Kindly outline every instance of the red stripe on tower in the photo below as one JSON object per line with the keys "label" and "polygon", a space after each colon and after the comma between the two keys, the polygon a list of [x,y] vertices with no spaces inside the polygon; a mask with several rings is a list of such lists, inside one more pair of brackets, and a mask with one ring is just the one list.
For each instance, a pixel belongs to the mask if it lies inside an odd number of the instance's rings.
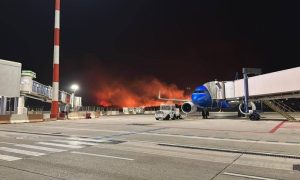
{"label": "red stripe on tower", "polygon": [[53,82],[59,82],[59,64],[54,64],[53,71]]}
{"label": "red stripe on tower", "polygon": [[55,10],[60,10],[60,0],[56,0],[55,3]]}
{"label": "red stripe on tower", "polygon": [[53,75],[52,94],[52,98],[51,113],[50,117],[52,118],[56,118],[58,117],[59,109],[59,104],[58,100],[59,94],[59,55],[60,35],[60,0],[55,0],[55,18],[54,37],[54,46],[53,65]]}
{"label": "red stripe on tower", "polygon": [[60,42],[60,29],[59,28],[55,28],[54,33],[54,45],[55,45],[59,46]]}

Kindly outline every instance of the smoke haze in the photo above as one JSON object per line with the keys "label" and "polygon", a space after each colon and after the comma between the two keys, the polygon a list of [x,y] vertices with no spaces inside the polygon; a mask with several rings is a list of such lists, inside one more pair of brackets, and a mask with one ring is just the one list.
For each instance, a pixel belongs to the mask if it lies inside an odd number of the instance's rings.
{"label": "smoke haze", "polygon": [[175,84],[170,84],[163,82],[158,79],[154,77],[137,76],[132,75],[131,77],[123,74],[119,72],[117,74],[112,72],[117,72],[116,69],[107,71],[107,68],[103,68],[100,70],[91,70],[89,79],[92,83],[92,94],[94,99],[95,97],[97,105],[109,106],[113,105],[123,107],[153,106],[158,106],[163,102],[158,100],[158,92],[160,91],[162,97],[170,98],[185,99],[191,98],[187,95],[186,95],[184,90],[179,89]]}

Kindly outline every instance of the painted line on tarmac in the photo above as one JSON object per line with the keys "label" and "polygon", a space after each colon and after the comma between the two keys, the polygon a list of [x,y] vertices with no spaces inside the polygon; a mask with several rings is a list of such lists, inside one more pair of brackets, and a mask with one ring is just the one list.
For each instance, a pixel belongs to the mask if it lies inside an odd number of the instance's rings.
{"label": "painted line on tarmac", "polygon": [[254,176],[241,174],[235,173],[225,172],[222,174],[226,175],[238,177],[248,178],[249,179],[264,180],[279,180],[277,179],[269,178],[257,176]]}
{"label": "painted line on tarmac", "polygon": [[[67,137],[72,137],[73,135],[62,134],[50,133],[34,132],[22,131],[12,130],[8,130],[0,129],[1,132],[6,132],[19,133],[26,134],[39,135],[50,136]],[[86,131],[105,132],[122,133],[136,133],[138,132],[122,131],[105,130],[88,129],[84,129],[70,128],[52,127],[47,127],[47,129],[52,128],[56,129],[58,128],[62,129],[79,130],[79,131],[82,130]],[[86,136],[79,136],[84,138]]]}
{"label": "painted line on tarmac", "polygon": [[22,147],[31,149],[35,149],[40,150],[52,152],[63,152],[67,150],[61,149],[52,148],[40,146],[31,145],[23,144],[13,144],[18,147]]}
{"label": "painted line on tarmac", "polygon": [[280,128],[291,129],[300,129],[300,126],[284,126],[286,127],[282,127]]}
{"label": "painted line on tarmac", "polygon": [[283,145],[296,146],[300,146],[300,143],[285,142],[273,141],[268,141],[250,140],[239,139],[227,138],[228,139],[224,138],[208,137],[193,136],[179,135],[167,134],[149,133],[138,133],[140,134],[151,135],[160,136],[175,137],[179,137],[193,139],[211,140],[222,141],[240,142],[257,143],[262,144],[266,144]]}
{"label": "painted line on tarmac", "polygon": [[25,150],[17,149],[5,147],[0,147],[0,150],[3,151],[9,152],[13,153],[26,155],[33,156],[41,156],[46,154],[38,152],[33,151],[29,151]]}
{"label": "painted line on tarmac", "polygon": [[23,159],[18,157],[12,156],[4,155],[0,154],[0,160],[11,161],[13,161]]}
{"label": "painted line on tarmac", "polygon": [[83,145],[91,145],[89,146],[99,145],[97,143],[85,142],[80,141],[68,140],[50,140],[54,142],[64,143],[70,145],[80,145],[78,146]]}
{"label": "painted line on tarmac", "polygon": [[49,128],[56,129],[64,129],[82,131],[92,131],[99,132],[97,131],[102,132],[111,132],[116,133],[114,132],[126,133],[130,133],[130,131],[124,131],[108,130],[93,129],[83,128],[78,128],[62,127],[57,127],[51,126],[53,127],[47,127],[48,130]]}
{"label": "painted line on tarmac", "polygon": [[94,156],[99,157],[110,158],[124,160],[133,161],[134,159],[127,158],[115,156],[103,155],[99,154],[95,154],[82,152],[73,151],[70,153],[83,155]]}
{"label": "painted line on tarmac", "polygon": [[47,145],[51,146],[62,147],[74,149],[84,148],[85,146],[74,145],[60,144],[55,143],[41,142],[37,142],[37,144]]}
{"label": "painted line on tarmac", "polygon": [[14,145],[15,143],[4,142],[0,142],[2,144]]}
{"label": "painted line on tarmac", "polygon": [[280,128],[281,128],[282,125],[286,122],[288,121],[285,120],[281,122],[274,127],[268,132],[270,133],[274,133]]}
{"label": "painted line on tarmac", "polygon": [[85,138],[73,137],[69,137],[71,138],[67,138],[71,140],[82,141],[91,142],[95,143],[99,143],[108,142],[108,140],[104,139],[100,139],[105,137],[97,137],[97,139],[89,138]]}
{"label": "painted line on tarmac", "polygon": [[[169,126],[164,126],[167,128],[183,129],[195,130],[208,131],[215,131],[228,132],[232,132],[247,133],[268,133],[268,131],[245,131],[239,130],[223,129],[213,129],[197,128],[185,127]],[[160,126],[154,125],[150,126],[153,127],[158,127]]]}

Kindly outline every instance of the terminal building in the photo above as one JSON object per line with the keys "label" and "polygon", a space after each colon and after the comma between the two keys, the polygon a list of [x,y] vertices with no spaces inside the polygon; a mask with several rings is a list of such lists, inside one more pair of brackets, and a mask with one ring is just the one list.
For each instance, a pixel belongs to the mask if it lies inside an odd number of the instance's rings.
{"label": "terminal building", "polygon": [[[26,70],[22,70],[22,65],[21,63],[3,60],[0,59],[0,116],[2,116],[2,119],[7,118],[26,119],[31,118],[27,116],[29,115],[28,109],[26,106],[26,99],[33,99],[38,100],[45,103],[51,103],[52,99],[52,87],[40,83],[34,80],[37,77],[35,72]],[[82,106],[81,97],[76,97],[73,93],[69,93],[64,91],[59,91],[59,108],[60,112],[65,111],[69,111],[71,107],[73,110]]]}

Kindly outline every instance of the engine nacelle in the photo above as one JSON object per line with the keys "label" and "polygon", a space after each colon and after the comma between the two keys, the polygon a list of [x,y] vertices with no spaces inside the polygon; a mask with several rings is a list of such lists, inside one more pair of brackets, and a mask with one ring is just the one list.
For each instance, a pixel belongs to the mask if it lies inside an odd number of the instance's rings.
{"label": "engine nacelle", "polygon": [[197,111],[197,106],[195,106],[193,102],[187,102],[183,103],[183,104],[181,108],[184,113],[192,113]]}

